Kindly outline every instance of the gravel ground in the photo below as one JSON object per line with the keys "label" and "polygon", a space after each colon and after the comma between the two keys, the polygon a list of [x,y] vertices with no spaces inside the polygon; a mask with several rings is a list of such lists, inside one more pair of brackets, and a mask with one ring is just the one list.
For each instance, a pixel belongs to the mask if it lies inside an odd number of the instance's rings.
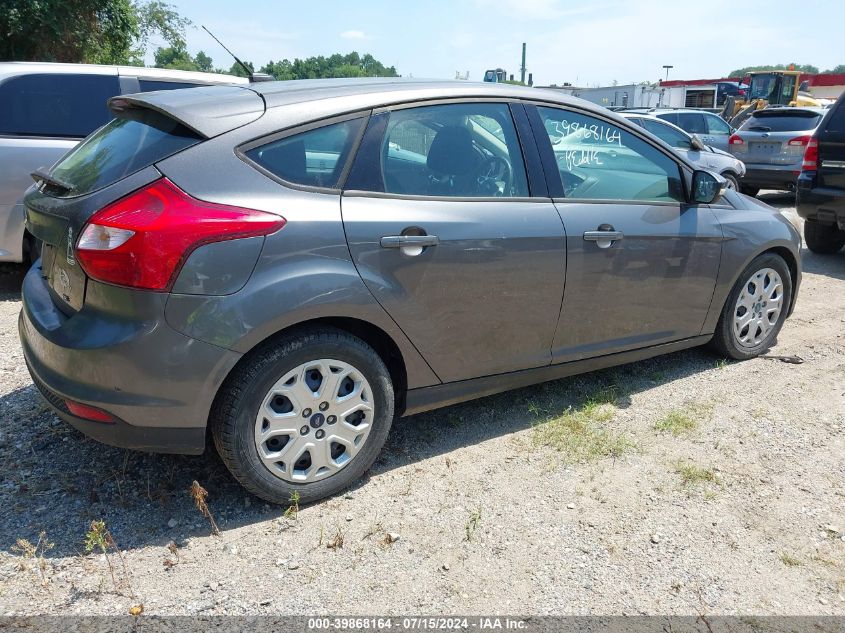
{"label": "gravel ground", "polygon": [[[33,387],[24,366],[17,334],[21,269],[5,266],[0,274],[0,614],[72,613],[121,614],[142,603],[146,614],[460,613],[571,614],[845,614],[845,252],[826,259],[804,252],[805,277],[794,316],[786,323],[773,354],[801,356],[806,362],[796,365],[763,358],[741,363],[720,362],[702,351],[694,350],[497,396],[398,421],[384,452],[366,480],[347,494],[288,513],[245,494],[210,451],[203,457],[156,456],[117,450],[88,440],[53,417]],[[92,520],[103,520],[122,554],[85,554],[85,540]],[[219,536],[195,506],[188,490],[195,479],[205,487]],[[770,193],[761,196],[796,221],[790,196]],[[577,458],[554,447],[572,439]],[[566,435],[582,422],[593,434]],[[37,550],[26,554],[18,539],[27,539]]]}

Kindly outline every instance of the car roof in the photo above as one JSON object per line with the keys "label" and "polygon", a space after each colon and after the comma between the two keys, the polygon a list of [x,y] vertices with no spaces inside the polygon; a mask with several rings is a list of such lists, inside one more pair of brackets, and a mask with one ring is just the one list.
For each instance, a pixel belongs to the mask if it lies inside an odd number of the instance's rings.
{"label": "car roof", "polygon": [[599,116],[624,122],[618,115],[600,106],[556,91],[494,83],[393,78],[356,78],[352,79],[314,79],[252,83],[247,86],[212,86],[179,90],[160,91],[120,96],[111,101],[117,104],[128,103],[134,106],[148,107],[168,114],[203,136],[209,137],[234,128],[234,116],[241,124],[258,118],[264,112],[277,111],[276,119],[280,127],[289,127],[341,114],[407,103],[445,99],[523,99],[559,105],[570,105]]}
{"label": "car roof", "polygon": [[15,75],[38,74],[86,74],[137,77],[141,79],[164,80],[211,84],[248,84],[248,79],[230,75],[134,66],[37,62],[0,62],[0,79]]}

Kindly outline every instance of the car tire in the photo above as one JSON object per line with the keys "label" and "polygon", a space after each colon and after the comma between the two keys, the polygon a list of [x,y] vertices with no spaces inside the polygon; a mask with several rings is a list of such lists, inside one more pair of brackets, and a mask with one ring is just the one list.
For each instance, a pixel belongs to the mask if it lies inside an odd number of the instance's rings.
{"label": "car tire", "polygon": [[720,175],[728,182],[728,189],[739,190],[740,188],[739,182],[734,174],[730,172],[725,172]]}
{"label": "car tire", "polygon": [[746,185],[740,185],[739,190],[742,193],[751,197],[756,197],[760,190],[760,188]]}
{"label": "car tire", "polygon": [[[389,371],[378,354],[362,340],[336,328],[317,327],[291,332],[257,350],[229,377],[215,400],[209,422],[215,446],[222,460],[235,478],[248,490],[260,498],[276,504],[312,502],[335,494],[359,480],[376,459],[388,435],[394,415],[394,391]],[[355,426],[340,417],[353,401],[337,392],[344,389],[344,383],[354,383],[351,393],[362,402],[361,423]],[[299,433],[277,436],[278,426],[299,428]],[[327,395],[322,385],[334,386],[334,395]],[[366,430],[351,438],[366,422]],[[315,380],[314,371],[320,375],[319,383],[306,381]],[[339,446],[344,452],[334,458]],[[295,377],[282,383],[289,374]],[[317,419],[325,411],[322,421]]]}
{"label": "car tire", "polygon": [[839,229],[836,225],[824,224],[814,220],[806,219],[804,225],[804,236],[807,247],[814,253],[819,254],[836,254],[845,244],[845,231]]}
{"label": "car tire", "polygon": [[[719,357],[743,360],[758,356],[773,345],[788,313],[792,298],[793,282],[789,268],[782,257],[773,253],[764,253],[753,260],[741,273],[728,296],[719,319],[710,347]],[[778,302],[776,314],[772,314],[774,301]],[[743,327],[745,320],[749,325]]]}

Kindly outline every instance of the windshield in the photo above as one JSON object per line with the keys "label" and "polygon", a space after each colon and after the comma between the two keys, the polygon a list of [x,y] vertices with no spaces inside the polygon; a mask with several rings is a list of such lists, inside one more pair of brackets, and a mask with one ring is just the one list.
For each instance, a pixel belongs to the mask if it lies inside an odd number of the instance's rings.
{"label": "windshield", "polygon": [[823,115],[805,110],[783,109],[785,110],[764,110],[754,114],[740,126],[741,130],[764,132],[788,132],[813,130],[820,122]]}
{"label": "windshield", "polygon": [[71,186],[70,190],[60,192],[66,196],[76,196],[88,193],[109,185],[162,159],[199,142],[200,137],[169,117],[146,109],[130,109],[98,130],[61,159],[50,173],[52,177]]}
{"label": "windshield", "polygon": [[761,74],[752,76],[749,97],[752,100],[757,99],[772,100],[774,99],[777,80],[777,76],[773,74]]}

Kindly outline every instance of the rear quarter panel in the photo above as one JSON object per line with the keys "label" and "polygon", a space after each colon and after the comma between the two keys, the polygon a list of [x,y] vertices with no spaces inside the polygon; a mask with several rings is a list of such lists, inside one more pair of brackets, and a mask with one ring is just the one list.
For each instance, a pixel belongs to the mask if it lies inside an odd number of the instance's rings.
{"label": "rear quarter panel", "polygon": [[354,318],[378,327],[392,339],[402,354],[406,369],[409,388],[438,384],[439,380],[407,338],[376,301],[364,284],[351,259],[341,219],[339,194],[295,190],[275,182],[238,158],[234,149],[243,142],[283,127],[265,123],[257,128],[249,126],[215,138],[161,162],[156,167],[181,188],[199,199],[275,213],[286,218],[286,226],[266,239],[249,281],[237,292],[222,297],[172,293],[166,305],[166,320],[171,327],[191,337],[244,353],[278,332],[309,320],[324,318]]}

